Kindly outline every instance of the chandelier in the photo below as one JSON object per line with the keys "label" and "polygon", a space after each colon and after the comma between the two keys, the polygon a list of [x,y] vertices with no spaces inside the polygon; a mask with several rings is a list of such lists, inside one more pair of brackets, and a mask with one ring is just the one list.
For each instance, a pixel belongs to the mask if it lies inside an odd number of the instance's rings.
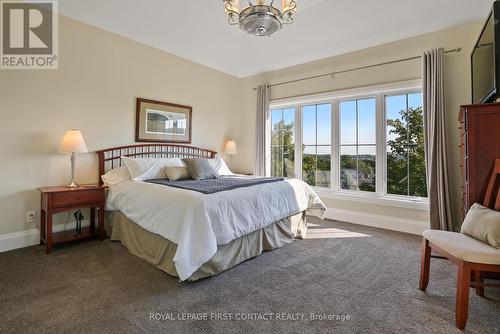
{"label": "chandelier", "polygon": [[289,24],[293,23],[293,16],[295,15],[297,7],[295,0],[281,0],[281,6],[275,5],[276,0],[256,0],[255,5],[253,1],[247,0],[248,5],[240,6],[239,0],[223,0],[226,14],[228,15],[228,23],[232,25],[239,25],[241,30],[256,36],[268,36],[281,29],[284,24]]}

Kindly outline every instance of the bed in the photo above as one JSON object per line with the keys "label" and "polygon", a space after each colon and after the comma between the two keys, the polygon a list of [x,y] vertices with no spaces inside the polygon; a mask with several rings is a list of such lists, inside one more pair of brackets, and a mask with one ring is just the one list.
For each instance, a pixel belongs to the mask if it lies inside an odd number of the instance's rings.
{"label": "bed", "polygon": [[[281,247],[305,236],[307,232],[307,214],[323,218],[325,206],[309,185],[300,180],[293,179],[252,185],[210,194],[148,182],[147,180],[123,182],[109,187],[106,202],[106,231],[112,240],[119,241],[132,253],[182,281],[193,281],[218,274],[244,261],[257,256],[263,252]],[[116,168],[122,167],[121,157],[159,159],[192,158],[216,159],[216,152],[202,148],[165,144],[144,144],[111,148],[98,151],[100,176]],[[234,175],[228,177],[235,178],[240,176]]]}

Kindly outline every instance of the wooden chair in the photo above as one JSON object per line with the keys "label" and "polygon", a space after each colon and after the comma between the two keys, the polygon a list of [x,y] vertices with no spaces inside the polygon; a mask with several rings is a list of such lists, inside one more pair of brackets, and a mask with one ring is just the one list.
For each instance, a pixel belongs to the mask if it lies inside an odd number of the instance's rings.
{"label": "wooden chair", "polygon": [[[469,287],[475,287],[477,295],[484,297],[484,287],[500,287],[500,284],[484,284],[484,273],[500,273],[500,250],[460,233],[432,230],[428,230],[423,233],[421,267],[419,289],[425,291],[429,283],[430,262],[432,250],[453,262],[458,266],[457,275],[456,308],[456,327],[463,330],[466,325],[468,314],[469,292]],[[500,212],[500,159],[497,159],[487,189],[483,205],[491,208]]]}

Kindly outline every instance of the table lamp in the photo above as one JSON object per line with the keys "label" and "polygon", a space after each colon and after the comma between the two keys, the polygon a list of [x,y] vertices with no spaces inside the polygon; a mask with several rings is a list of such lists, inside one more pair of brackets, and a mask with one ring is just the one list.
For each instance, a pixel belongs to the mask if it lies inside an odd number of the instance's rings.
{"label": "table lamp", "polygon": [[226,143],[224,153],[231,156],[233,155],[237,155],[238,154],[237,150],[237,146],[234,140],[228,140]]}
{"label": "table lamp", "polygon": [[232,168],[233,166],[233,156],[236,155],[237,155],[237,146],[234,140],[228,140],[226,143],[225,147],[224,152],[225,155],[229,156],[230,160],[230,164]]}
{"label": "table lamp", "polygon": [[76,153],[88,153],[88,150],[82,135],[79,130],[71,129],[73,130],[68,130],[65,134],[60,147],[59,150],[60,153],[71,153],[71,181],[69,185],[66,186],[69,188],[78,188],[79,186],[75,181],[75,171]]}

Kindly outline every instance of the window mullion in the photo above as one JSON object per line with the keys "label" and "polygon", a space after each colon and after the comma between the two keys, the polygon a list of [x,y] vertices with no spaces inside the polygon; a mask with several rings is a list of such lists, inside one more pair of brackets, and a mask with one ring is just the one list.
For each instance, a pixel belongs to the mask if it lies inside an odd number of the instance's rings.
{"label": "window mullion", "polygon": [[359,178],[359,100],[356,100],[356,105],[355,112],[356,116],[355,120],[356,146],[356,179],[357,191],[360,191]]}
{"label": "window mullion", "polygon": [[[284,177],[285,173],[284,172],[285,168],[284,167],[284,134],[281,130],[280,133],[280,151],[281,157],[280,161],[281,173],[280,177]],[[281,122],[284,126],[285,125],[284,118],[284,109],[282,109],[281,111],[281,115],[280,124]]]}
{"label": "window mullion", "polygon": [[314,174],[315,186],[319,185],[318,184],[318,106],[316,103],[315,108],[315,169]]}
{"label": "window mullion", "polygon": [[383,196],[386,192],[386,184],[385,186],[386,178],[386,142],[385,144],[386,136],[386,130],[384,94],[378,94],[376,97],[376,192],[379,196]]}
{"label": "window mullion", "polygon": [[303,160],[302,153],[303,134],[302,127],[302,105],[295,105],[295,137],[294,141],[295,145],[295,159],[294,163],[295,173],[296,178],[303,179],[302,170],[302,158]]}
{"label": "window mullion", "polygon": [[409,152],[410,145],[409,124],[409,119],[408,115],[409,107],[409,96],[410,95],[406,94],[406,103],[407,119],[406,123],[407,145],[406,149],[407,161],[407,196],[410,196],[410,161],[409,157],[410,151]]}
{"label": "window mullion", "polygon": [[331,127],[331,153],[331,187],[336,191],[340,190],[340,156],[339,135],[340,131],[339,112],[339,100],[332,100],[331,103],[332,108]]}
{"label": "window mullion", "polygon": [[265,132],[264,130],[265,136],[264,140],[265,144],[265,150],[264,154],[265,162],[265,168],[264,175],[267,176],[272,176],[272,161],[273,157],[272,148],[273,145],[272,140],[272,111],[270,108],[268,111],[268,117],[266,117],[265,126]]}

